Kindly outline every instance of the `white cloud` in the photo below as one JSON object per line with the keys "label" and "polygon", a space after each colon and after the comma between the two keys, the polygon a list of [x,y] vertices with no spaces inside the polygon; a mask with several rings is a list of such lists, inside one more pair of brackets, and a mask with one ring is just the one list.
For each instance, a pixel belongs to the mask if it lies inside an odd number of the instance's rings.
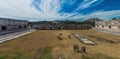
{"label": "white cloud", "polygon": [[39,12],[32,7],[31,8],[31,4],[32,0],[0,0],[0,15],[6,15],[6,17],[19,17],[17,16],[24,17],[34,17],[40,14],[39,13]]}
{"label": "white cloud", "polygon": [[[33,0],[0,0],[0,17],[14,18],[21,19],[27,19],[31,21],[46,20],[52,20],[67,19],[73,19],[86,18],[84,19],[89,18],[96,17],[100,18],[104,18],[106,19],[113,16],[114,15],[120,15],[120,10],[108,11],[103,11],[95,12],[91,14],[87,15],[82,15],[76,12],[77,13],[72,12],[74,13],[59,13],[59,10],[61,10],[61,6],[60,1],[62,0],[41,0],[41,3],[40,4],[36,2]],[[92,4],[98,1],[99,0],[84,0],[78,9],[84,9],[90,7],[91,5]],[[33,5],[33,1],[34,2],[37,4],[40,9],[41,10],[37,10]],[[71,0],[69,1],[73,2],[75,1]]]}
{"label": "white cloud", "polygon": [[69,17],[70,16],[75,14],[73,13],[69,13],[71,14],[64,13],[64,15],[62,15],[59,13],[57,12],[59,11],[61,7],[59,1],[61,0],[41,0],[41,4],[39,4],[35,3],[38,5],[41,10],[40,11],[35,8],[32,4],[34,1],[35,0],[0,0],[0,17],[16,18],[20,19],[24,18],[22,19],[27,19],[27,18],[31,20],[32,18],[32,22],[34,19],[35,21],[40,20],[47,20],[45,19],[49,20],[64,19]]}
{"label": "white cloud", "polygon": [[76,10],[84,9],[90,7],[91,5],[92,4],[98,1],[99,0],[85,0],[81,3],[83,4],[80,4],[80,8],[79,6]]}
{"label": "white cloud", "polygon": [[78,19],[82,18],[86,19],[93,18],[98,18],[106,20],[110,20],[112,18],[117,16],[120,17],[120,10],[116,10],[108,11],[102,11],[104,10],[100,11],[94,12],[93,13],[86,15],[79,15],[72,18],[74,18]]}

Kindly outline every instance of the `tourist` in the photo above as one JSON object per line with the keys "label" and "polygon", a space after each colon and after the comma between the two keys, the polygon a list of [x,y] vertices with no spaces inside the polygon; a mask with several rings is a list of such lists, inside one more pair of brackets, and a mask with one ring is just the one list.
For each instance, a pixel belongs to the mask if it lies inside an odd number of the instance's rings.
{"label": "tourist", "polygon": [[83,45],[82,50],[85,54],[86,50],[86,47],[84,46]]}
{"label": "tourist", "polygon": [[74,52],[81,52],[81,50],[78,45],[74,45]]}
{"label": "tourist", "polygon": [[71,35],[68,35],[68,38],[71,39]]}

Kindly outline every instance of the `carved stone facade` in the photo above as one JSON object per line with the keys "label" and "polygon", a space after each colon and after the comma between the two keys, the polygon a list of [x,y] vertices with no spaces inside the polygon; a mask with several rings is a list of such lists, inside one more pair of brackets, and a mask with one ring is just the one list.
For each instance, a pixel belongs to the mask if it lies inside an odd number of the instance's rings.
{"label": "carved stone facade", "polygon": [[39,24],[35,25],[32,25],[32,29],[33,28],[41,30],[76,30],[85,29],[85,30],[93,28],[92,27],[92,25],[82,24]]}
{"label": "carved stone facade", "polygon": [[21,20],[10,19],[4,18],[0,18],[0,31],[11,30],[15,30],[20,29],[27,28],[28,22],[29,21]]}
{"label": "carved stone facade", "polygon": [[95,28],[94,29],[99,31],[111,34],[120,36],[120,19],[115,20],[105,21],[96,21],[95,24]]}
{"label": "carved stone facade", "polygon": [[96,25],[95,23],[96,27],[96,28],[107,29],[120,30],[120,20],[111,20],[109,21],[96,21]]}

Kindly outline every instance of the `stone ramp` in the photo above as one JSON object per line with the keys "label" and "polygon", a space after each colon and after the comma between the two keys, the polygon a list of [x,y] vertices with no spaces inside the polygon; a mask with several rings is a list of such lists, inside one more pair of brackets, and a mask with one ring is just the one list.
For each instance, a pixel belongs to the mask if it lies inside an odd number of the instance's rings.
{"label": "stone ramp", "polygon": [[84,44],[91,45],[96,45],[96,43],[95,43],[92,41],[91,41],[84,37],[78,34],[73,34],[74,36]]}
{"label": "stone ramp", "polygon": [[3,35],[0,36],[0,43],[1,43],[11,40],[15,38],[17,38],[24,35],[37,31],[33,29],[28,29],[26,30],[16,32]]}

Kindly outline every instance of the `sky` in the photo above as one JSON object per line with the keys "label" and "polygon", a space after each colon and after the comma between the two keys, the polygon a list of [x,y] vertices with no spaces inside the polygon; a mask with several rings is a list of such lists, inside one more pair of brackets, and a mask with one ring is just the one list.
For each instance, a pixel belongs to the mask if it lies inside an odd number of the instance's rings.
{"label": "sky", "polygon": [[34,21],[45,21],[62,20],[79,20],[77,21],[85,20],[91,18],[98,18],[106,20],[110,20],[112,18],[116,17],[120,17],[120,0],[0,0],[0,17],[7,18],[19,19],[23,20]]}

